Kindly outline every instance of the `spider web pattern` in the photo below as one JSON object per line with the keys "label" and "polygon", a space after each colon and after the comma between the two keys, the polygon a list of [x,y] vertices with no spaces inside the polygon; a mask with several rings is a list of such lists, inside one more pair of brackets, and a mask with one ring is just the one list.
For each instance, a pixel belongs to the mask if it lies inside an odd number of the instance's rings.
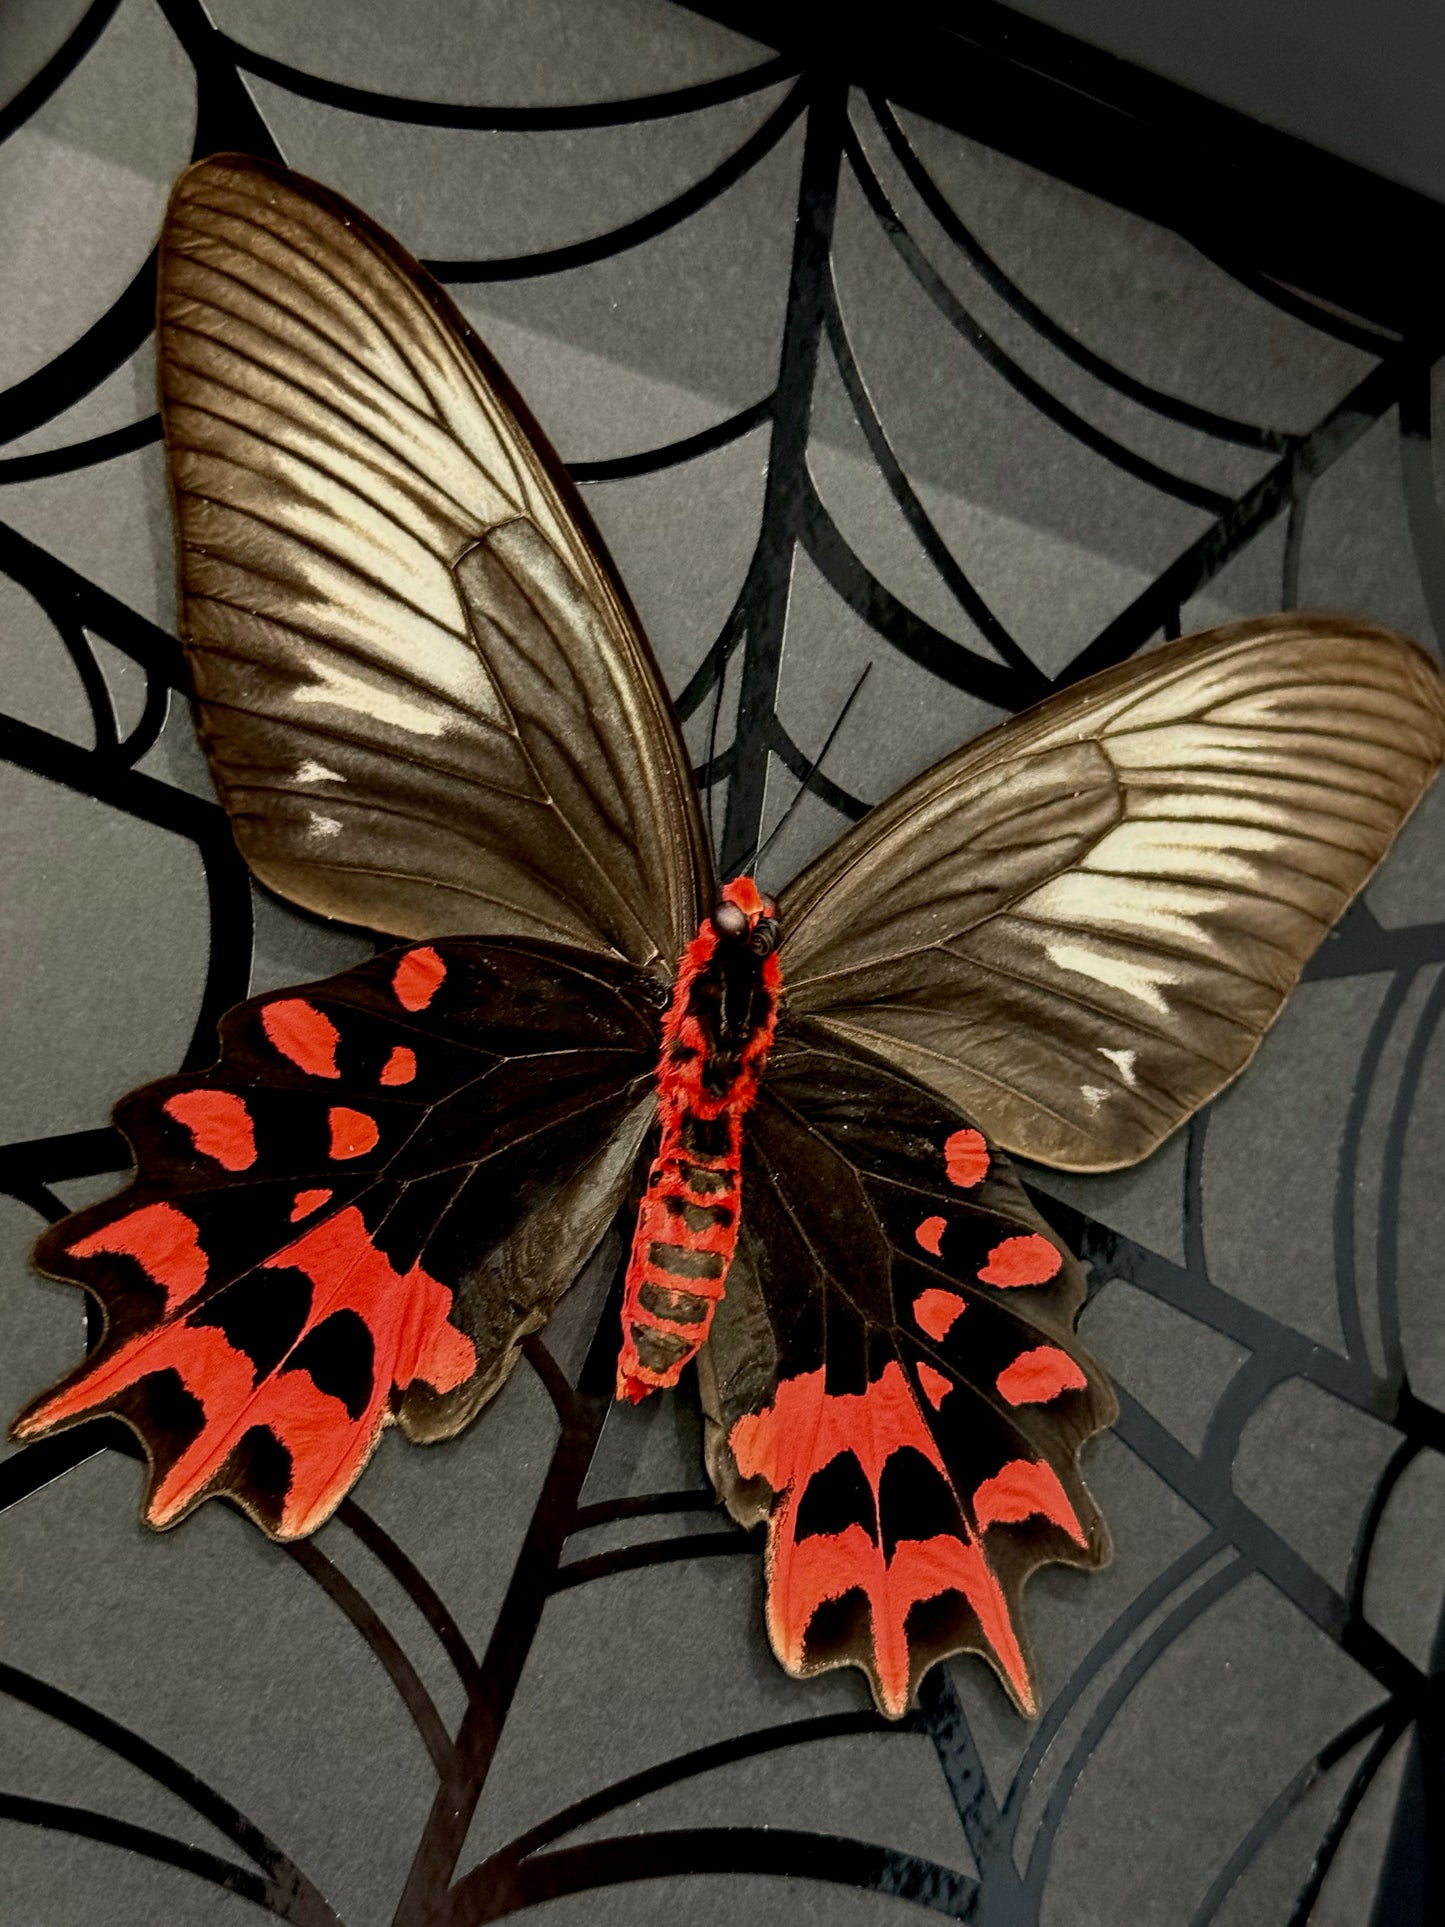
{"label": "spider web pattern", "polygon": [[[1103,1580],[1050,1571],[1029,1590],[1047,1705],[1029,1728],[975,1663],[935,1668],[916,1714],[884,1723],[854,1676],[791,1683],[765,1652],[756,1549],[711,1503],[689,1397],[614,1408],[617,1241],[601,1252],[492,1410],[463,1439],[421,1454],[392,1440],[323,1534],[280,1549],[214,1506],[162,1541],[135,1524],[134,1444],[102,1421],[0,1458],[7,1735],[0,1787],[16,1916],[41,1923],[103,1892],[117,1919],[229,1919],[243,1905],[298,1923],[480,1923],[547,1904],[546,1921],[902,1920],[901,1907],[1004,1927],[1146,1919],[1197,1926],[1425,1918],[1439,1893],[1445,1345],[1425,1287],[1436,1264],[1445,908],[1438,825],[1428,806],[1375,887],[1349,912],[1246,1080],[1136,1174],[1083,1181],[1029,1172],[1039,1203],[1092,1270],[1084,1335],[1117,1373],[1123,1413],[1086,1465],[1119,1547]],[[383,53],[287,35],[276,14],[190,0],[93,0],[0,112],[0,141],[54,164],[68,98],[87,85],[183,159],[232,147],[278,156],[361,200],[452,287],[548,425],[614,549],[674,686],[726,868],[740,864],[789,809],[864,663],[876,671],[768,855],[774,886],[904,778],[971,732],[1163,637],[1270,606],[1350,605],[1434,639],[1445,635],[1445,565],[1431,429],[1437,312],[1283,234],[1227,244],[1144,135],[1132,184],[1103,179],[1115,117],[1148,123],[1149,86],[993,9],[976,9],[973,62],[930,73],[934,40],[875,62],[790,38],[782,49],[664,1],[545,10],[563,72],[542,106],[381,90],[414,55],[368,10]],[[1,1158],[12,1406],[80,1353],[73,1299],[24,1275],[37,1226],[115,1187],[125,1147],[94,1119],[141,1078],[209,1062],[218,1015],[255,989],[336,969],[366,950],[254,891],[189,741],[182,656],[123,504],[140,499],[160,576],[170,568],[155,413],[135,396],[151,330],[155,260],[145,250],[89,284],[0,398],[0,571],[16,677],[0,718],[0,771],[32,805],[26,913],[66,897],[82,954],[53,960],[93,1064],[51,1070],[49,1019],[16,1040],[15,1115]],[[477,215],[490,245],[456,254],[476,203],[527,157],[543,189]],[[1062,65],[1100,142],[1068,147]],[[1401,233],[1431,243],[1407,197],[1374,185]],[[507,7],[475,14],[504,40]]]}

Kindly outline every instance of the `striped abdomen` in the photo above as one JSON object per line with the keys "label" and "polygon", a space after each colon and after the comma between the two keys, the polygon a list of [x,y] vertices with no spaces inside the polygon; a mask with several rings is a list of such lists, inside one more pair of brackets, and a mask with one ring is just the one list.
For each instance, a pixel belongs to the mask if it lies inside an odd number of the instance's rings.
{"label": "striped abdomen", "polygon": [[662,1138],[639,1209],[626,1281],[618,1393],[635,1401],[655,1387],[672,1384],[706,1337],[716,1306],[723,1296],[737,1238],[740,1207],[741,1116],[723,1114],[712,1120],[699,1120],[686,1110],[664,1121]]}
{"label": "striped abdomen", "polygon": [[[739,1231],[743,1119],[756,1095],[757,1081],[773,1037],[781,978],[776,954],[758,955],[744,941],[720,936],[709,919],[686,949],[665,1023],[658,1075],[660,1142],[639,1208],[625,1284],[616,1395],[636,1402],[652,1390],[672,1385],[707,1337],[714,1311],[724,1294]],[[750,879],[737,879],[723,891],[724,902],[741,905],[755,923],[764,905]]]}

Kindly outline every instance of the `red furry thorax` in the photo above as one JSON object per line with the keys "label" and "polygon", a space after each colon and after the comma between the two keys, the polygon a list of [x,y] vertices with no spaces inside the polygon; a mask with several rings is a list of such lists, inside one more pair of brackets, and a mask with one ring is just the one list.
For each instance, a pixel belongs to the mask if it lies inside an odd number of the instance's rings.
{"label": "red furry thorax", "polygon": [[[740,1116],[750,1108],[756,1096],[758,1080],[773,1041],[782,986],[781,969],[776,952],[762,962],[761,981],[770,994],[767,1020],[749,1040],[742,1057],[742,1073],[720,1096],[707,1092],[702,1081],[712,1044],[689,1007],[692,987],[712,962],[719,940],[707,920],[685,949],[676,978],[672,1000],[664,1020],[662,1048],[658,1066],[659,1107],[665,1117],[669,1109],[680,1115],[685,1108],[708,1119],[727,1111]],[[676,1047],[681,1045],[690,1055],[679,1056]]]}

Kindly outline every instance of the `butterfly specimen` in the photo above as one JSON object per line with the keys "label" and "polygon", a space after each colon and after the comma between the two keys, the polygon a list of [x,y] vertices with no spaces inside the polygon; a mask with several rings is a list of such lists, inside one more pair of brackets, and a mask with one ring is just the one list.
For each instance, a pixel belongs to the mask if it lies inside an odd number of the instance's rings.
{"label": "butterfly specimen", "polygon": [[1109,1540],[1079,1471],[1079,1446],[1115,1414],[1107,1379],[1074,1337],[1082,1270],[1032,1206],[1006,1153],[1077,1171],[1135,1163],[1244,1067],[1315,948],[1378,863],[1445,756],[1445,694],[1431,659],[1402,637],[1350,620],[1277,616],[1172,643],[1056,695],[918,776],[771,900],[748,874],[717,880],[688,761],[659,674],[574,491],[506,381],[423,270],[354,207],[279,167],[233,156],[195,166],[177,184],[161,241],[160,370],[179,537],[183,628],[208,756],[241,848],[261,882],[308,909],[403,940],[358,969],[242,1005],[223,1021],[218,1064],[135,1092],[116,1113],[138,1167],[129,1190],[50,1229],[38,1262],[101,1301],[106,1333],[91,1357],[15,1422],[24,1439],[105,1411],[132,1425],[151,1460],[146,1515],[160,1527],[222,1494],[278,1538],[314,1531],[351,1487],[389,1421],[422,1442],[454,1435],[488,1401],[620,1211],[632,1220],[619,1327],[618,1396],[641,1400],[696,1366],[712,1483],[739,1522],[767,1524],[768,1631],[790,1672],[857,1665],[895,1717],[938,1658],[978,1651],[1026,1712],[1038,1703],[1020,1596],[1040,1564],[1101,1565]]}

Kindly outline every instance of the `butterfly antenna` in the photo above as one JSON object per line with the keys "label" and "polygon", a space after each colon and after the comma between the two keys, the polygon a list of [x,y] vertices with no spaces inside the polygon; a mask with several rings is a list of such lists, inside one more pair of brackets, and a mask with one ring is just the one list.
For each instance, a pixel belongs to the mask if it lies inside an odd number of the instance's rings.
{"label": "butterfly antenna", "polygon": [[757,846],[739,873],[754,873],[758,864],[796,811],[820,770],[830,749],[860,692],[873,666],[872,660],[865,666],[834,722],[820,750],[783,814],[766,839]]}
{"label": "butterfly antenna", "polygon": [[719,722],[731,652],[727,631],[723,635],[707,739],[705,768],[708,777],[706,806],[708,840],[715,865],[719,856],[715,823],[715,797],[717,782],[713,767]]}

